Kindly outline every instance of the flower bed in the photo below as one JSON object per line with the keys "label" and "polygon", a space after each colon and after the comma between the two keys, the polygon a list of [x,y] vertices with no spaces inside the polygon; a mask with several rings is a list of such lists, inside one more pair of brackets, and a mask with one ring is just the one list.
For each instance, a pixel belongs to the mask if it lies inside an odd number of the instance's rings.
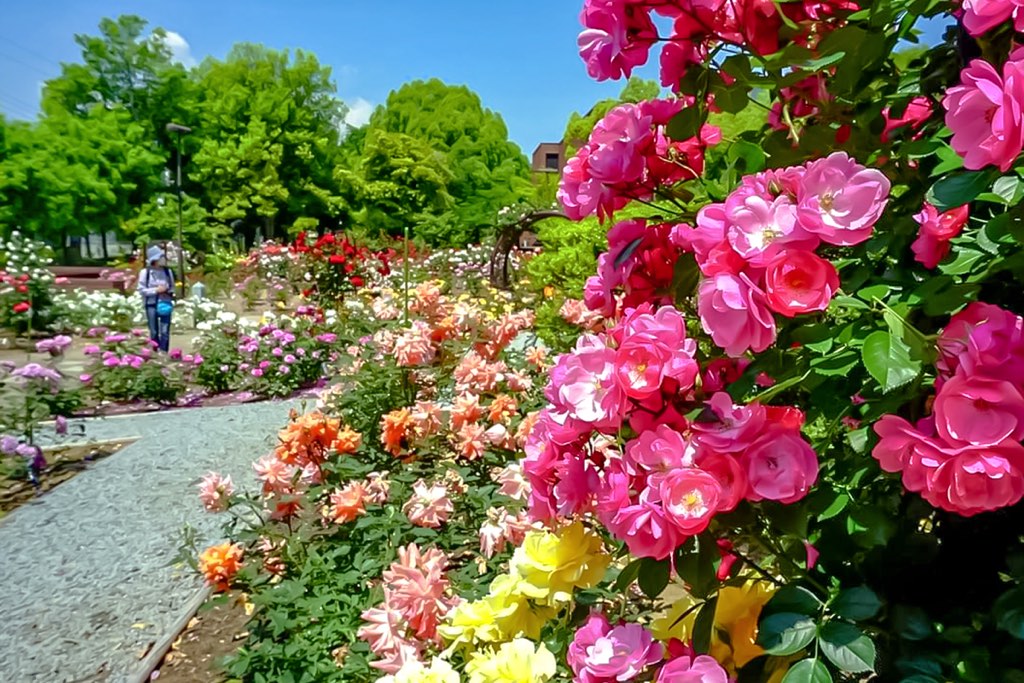
{"label": "flower bed", "polygon": [[[246,497],[212,474],[202,489],[207,507],[258,509],[259,523],[230,523],[232,541],[204,552],[199,565],[212,585],[244,587],[255,605],[250,638],[229,667],[244,680],[502,681],[782,681],[1012,681],[1023,676],[1021,499],[1024,495],[1024,318],[1019,314],[1022,122],[1018,72],[1024,56],[1013,44],[1010,6],[954,8],[964,28],[956,42],[898,55],[919,17],[954,9],[946,5],[790,3],[769,6],[586,1],[579,47],[590,74],[599,80],[629,76],[661,41],[660,74],[675,96],[619,106],[608,112],[563,171],[559,197],[569,217],[608,220],[608,251],[565,316],[584,328],[571,351],[548,362],[540,348],[510,344],[533,321],[496,298],[476,307],[426,280],[407,294],[377,297],[362,345],[318,412],[292,421],[277,451],[256,464],[263,491]],[[765,109],[760,123],[745,128],[735,120],[751,106]]]}

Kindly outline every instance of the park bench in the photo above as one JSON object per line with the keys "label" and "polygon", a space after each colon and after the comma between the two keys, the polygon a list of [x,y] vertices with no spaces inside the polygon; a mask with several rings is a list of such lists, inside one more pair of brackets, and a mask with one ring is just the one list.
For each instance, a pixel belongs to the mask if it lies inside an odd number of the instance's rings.
{"label": "park bench", "polygon": [[49,269],[57,279],[55,286],[68,290],[80,289],[88,291],[96,291],[109,290],[125,292],[129,284],[126,280],[107,277],[111,270],[110,268],[95,266],[54,266]]}

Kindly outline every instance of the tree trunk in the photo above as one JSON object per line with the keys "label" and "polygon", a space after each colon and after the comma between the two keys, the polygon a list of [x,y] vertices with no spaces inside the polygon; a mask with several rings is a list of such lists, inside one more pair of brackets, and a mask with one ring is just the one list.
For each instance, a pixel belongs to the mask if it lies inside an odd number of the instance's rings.
{"label": "tree trunk", "polygon": [[69,238],[66,227],[61,228],[62,256],[62,260],[65,265],[69,263],[69,255],[70,251]]}
{"label": "tree trunk", "polygon": [[103,258],[105,261],[109,260],[109,255],[107,235],[107,231],[105,230],[101,232],[101,241]]}
{"label": "tree trunk", "polygon": [[87,235],[81,238],[84,240],[86,247],[86,256],[89,260],[93,260],[93,255],[91,243],[91,235]]}

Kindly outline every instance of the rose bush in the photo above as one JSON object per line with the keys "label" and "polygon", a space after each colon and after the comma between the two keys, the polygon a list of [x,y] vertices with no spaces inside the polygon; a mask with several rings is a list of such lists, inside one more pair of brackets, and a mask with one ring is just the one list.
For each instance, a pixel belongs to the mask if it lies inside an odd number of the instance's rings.
{"label": "rose bush", "polygon": [[[430,281],[371,304],[379,321],[362,367],[326,405],[365,437],[335,476],[324,466],[307,473],[299,508],[326,504],[329,520],[346,520],[322,543],[346,576],[313,575],[308,557],[321,555],[311,530],[291,533],[240,576],[259,604],[256,641],[235,660],[238,675],[369,680],[368,664],[396,681],[435,676],[441,680],[712,681],[1011,681],[1024,677],[1024,546],[1020,534],[1024,488],[1024,323],[1020,308],[1024,127],[1017,7],[1012,3],[875,2],[693,3],[680,0],[585,0],[579,46],[589,74],[598,79],[626,77],[657,50],[662,81],[673,96],[618,106],[607,114],[563,171],[559,197],[570,218],[596,217],[608,226],[608,246],[577,301],[566,301],[561,314],[582,328],[573,349],[553,359],[533,348],[517,371],[507,349],[529,322],[511,312],[484,326]],[[335,629],[317,625],[315,641],[279,641],[321,603],[308,602],[282,616],[279,606],[324,585]],[[726,137],[708,120],[711,114],[740,114],[750,106],[764,109],[764,126]],[[962,26],[933,45],[907,51],[919,20],[937,17]],[[394,456],[389,503],[370,503],[371,470]],[[382,579],[381,590],[341,602],[338,590],[370,590],[350,574],[365,566]],[[549,368],[542,396],[527,387],[528,367]],[[303,480],[303,473],[265,464],[274,481]],[[434,468],[454,461],[467,491]],[[490,485],[477,463],[506,464]],[[366,538],[391,540],[386,552],[365,549]],[[262,587],[273,571],[289,589]],[[301,561],[280,564],[275,547]],[[466,579],[474,559],[483,578]],[[477,521],[480,545],[468,547]]]}

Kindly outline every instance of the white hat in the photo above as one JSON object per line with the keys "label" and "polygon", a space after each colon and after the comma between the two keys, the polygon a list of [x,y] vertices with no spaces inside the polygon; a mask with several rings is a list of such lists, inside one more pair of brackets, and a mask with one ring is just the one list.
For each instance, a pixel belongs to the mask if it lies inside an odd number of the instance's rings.
{"label": "white hat", "polygon": [[151,246],[147,251],[147,262],[151,263],[152,262],[164,257],[165,253],[163,249],[158,246]]}

